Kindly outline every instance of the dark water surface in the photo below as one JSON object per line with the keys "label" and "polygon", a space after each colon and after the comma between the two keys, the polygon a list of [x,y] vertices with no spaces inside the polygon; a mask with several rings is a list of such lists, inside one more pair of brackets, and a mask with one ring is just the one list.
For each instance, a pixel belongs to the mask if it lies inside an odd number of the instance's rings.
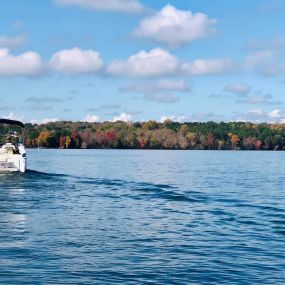
{"label": "dark water surface", "polygon": [[29,170],[26,174],[0,175],[0,284],[170,284],[285,284],[285,152],[157,151],[115,151],[93,150],[80,151],[44,150],[29,150]]}

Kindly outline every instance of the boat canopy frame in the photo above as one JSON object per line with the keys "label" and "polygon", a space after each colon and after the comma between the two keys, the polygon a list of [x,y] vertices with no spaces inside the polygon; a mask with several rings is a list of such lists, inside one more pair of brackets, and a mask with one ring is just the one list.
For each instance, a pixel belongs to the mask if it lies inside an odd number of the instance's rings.
{"label": "boat canopy frame", "polygon": [[15,125],[20,126],[23,130],[25,127],[25,125],[21,122],[16,120],[4,119],[0,119],[0,124]]}

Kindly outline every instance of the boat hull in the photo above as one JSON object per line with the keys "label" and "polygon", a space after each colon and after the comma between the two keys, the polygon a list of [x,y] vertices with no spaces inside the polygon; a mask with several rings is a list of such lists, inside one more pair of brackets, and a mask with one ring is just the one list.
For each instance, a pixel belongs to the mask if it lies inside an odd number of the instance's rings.
{"label": "boat hull", "polygon": [[6,156],[0,155],[0,173],[15,172],[22,172],[22,173],[26,172],[26,158],[19,154],[20,155],[14,154],[16,155]]}

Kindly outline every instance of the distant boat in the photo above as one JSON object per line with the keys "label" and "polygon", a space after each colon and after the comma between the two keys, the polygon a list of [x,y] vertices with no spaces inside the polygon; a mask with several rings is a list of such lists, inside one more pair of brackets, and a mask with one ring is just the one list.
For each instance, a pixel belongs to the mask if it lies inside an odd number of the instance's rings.
{"label": "distant boat", "polygon": [[[24,125],[22,122],[13,120],[4,119],[0,119],[1,129],[3,129],[2,124],[11,126],[7,134],[1,136],[0,158],[0,173],[7,172],[20,172],[24,173],[26,170],[26,162],[27,158],[26,151],[24,144]],[[12,129],[20,129],[20,133]]]}

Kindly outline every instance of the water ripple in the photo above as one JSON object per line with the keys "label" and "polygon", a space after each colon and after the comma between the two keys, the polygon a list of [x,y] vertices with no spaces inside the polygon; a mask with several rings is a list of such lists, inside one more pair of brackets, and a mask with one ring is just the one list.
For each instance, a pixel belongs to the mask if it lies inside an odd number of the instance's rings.
{"label": "water ripple", "polygon": [[[87,155],[93,158],[85,169],[86,157],[75,151],[44,151],[30,153],[31,160],[36,162],[26,174],[16,174],[0,175],[0,284],[191,284],[285,284],[285,252],[284,247],[285,225],[285,175],[283,171],[285,163],[280,157],[258,152],[238,154],[231,152],[158,152],[155,158],[151,152],[137,152],[137,157],[131,152],[108,152],[90,151]],[[278,167],[264,169],[263,165],[278,165]],[[49,161],[49,169],[45,168],[43,161]]]}

